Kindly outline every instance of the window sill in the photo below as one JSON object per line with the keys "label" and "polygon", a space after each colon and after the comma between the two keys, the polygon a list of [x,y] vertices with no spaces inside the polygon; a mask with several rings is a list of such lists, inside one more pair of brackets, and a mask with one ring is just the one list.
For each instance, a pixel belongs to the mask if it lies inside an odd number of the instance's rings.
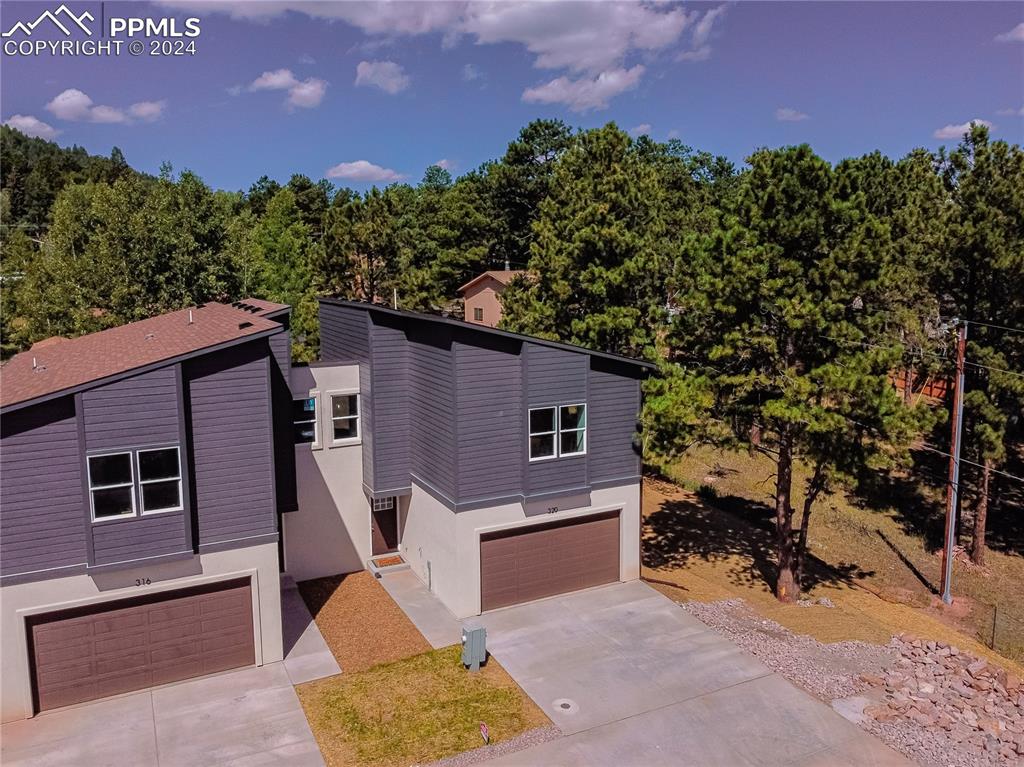
{"label": "window sill", "polygon": [[172,513],[181,512],[185,509],[178,507],[148,511],[142,511],[140,514],[141,517],[157,516]]}
{"label": "window sill", "polygon": [[355,438],[335,441],[328,445],[329,448],[346,447],[358,445],[362,444],[362,440],[360,436]]}

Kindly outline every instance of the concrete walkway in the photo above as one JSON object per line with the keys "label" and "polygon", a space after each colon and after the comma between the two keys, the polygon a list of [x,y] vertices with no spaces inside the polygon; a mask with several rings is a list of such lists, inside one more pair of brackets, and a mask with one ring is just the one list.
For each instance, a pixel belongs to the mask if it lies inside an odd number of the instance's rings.
{"label": "concrete walkway", "polygon": [[284,665],[292,684],[297,685],[306,682],[341,673],[341,669],[314,621],[292,577],[285,574],[282,578],[282,614],[284,653]]}
{"label": "concrete walkway", "polygon": [[381,573],[380,583],[413,623],[420,632],[435,649],[461,643],[461,622],[430,592],[419,578],[409,569]]}
{"label": "concrete walkway", "polygon": [[607,765],[611,767],[674,765],[721,765],[731,767],[881,765],[911,765],[907,760],[704,625],[667,598],[640,582],[607,586],[486,614],[480,619],[487,628],[489,649],[501,664],[564,733],[565,737],[488,762],[495,767],[513,765]]}

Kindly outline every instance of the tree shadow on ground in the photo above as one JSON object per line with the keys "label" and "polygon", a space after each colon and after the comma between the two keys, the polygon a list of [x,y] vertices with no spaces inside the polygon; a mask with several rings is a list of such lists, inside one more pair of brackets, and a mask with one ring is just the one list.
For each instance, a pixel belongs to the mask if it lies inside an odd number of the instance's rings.
{"label": "tree shadow on ground", "polygon": [[[736,558],[727,572],[733,585],[748,587],[756,583],[764,583],[774,588],[778,571],[775,550],[774,511],[767,505],[735,496],[719,496],[709,500],[684,498],[666,499],[644,521],[643,565],[654,570],[671,570],[683,567],[693,559],[713,562]],[[852,584],[855,580],[875,575],[854,564],[831,565],[809,554],[804,577],[803,590],[808,591],[821,584]]]}

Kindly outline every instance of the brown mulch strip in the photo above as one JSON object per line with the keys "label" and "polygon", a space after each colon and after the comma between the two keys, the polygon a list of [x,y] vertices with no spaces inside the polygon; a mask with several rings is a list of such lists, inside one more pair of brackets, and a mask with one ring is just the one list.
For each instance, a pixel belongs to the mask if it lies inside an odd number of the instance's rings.
{"label": "brown mulch strip", "polygon": [[298,588],[327,644],[344,672],[362,671],[380,663],[398,660],[432,650],[430,645],[370,572],[364,571],[345,575],[332,576],[298,583]]}

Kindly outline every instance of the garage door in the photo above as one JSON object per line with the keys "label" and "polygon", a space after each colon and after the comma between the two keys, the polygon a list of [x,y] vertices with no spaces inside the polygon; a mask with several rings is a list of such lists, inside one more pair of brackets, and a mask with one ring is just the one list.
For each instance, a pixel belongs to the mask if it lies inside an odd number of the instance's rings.
{"label": "garage door", "polygon": [[616,581],[619,577],[619,514],[614,513],[485,534],[481,538],[481,594],[482,610],[488,610]]}
{"label": "garage door", "polygon": [[159,596],[120,601],[33,617],[29,624],[29,653],[33,662],[36,710],[42,711],[255,663],[251,588],[248,579],[171,592]]}

